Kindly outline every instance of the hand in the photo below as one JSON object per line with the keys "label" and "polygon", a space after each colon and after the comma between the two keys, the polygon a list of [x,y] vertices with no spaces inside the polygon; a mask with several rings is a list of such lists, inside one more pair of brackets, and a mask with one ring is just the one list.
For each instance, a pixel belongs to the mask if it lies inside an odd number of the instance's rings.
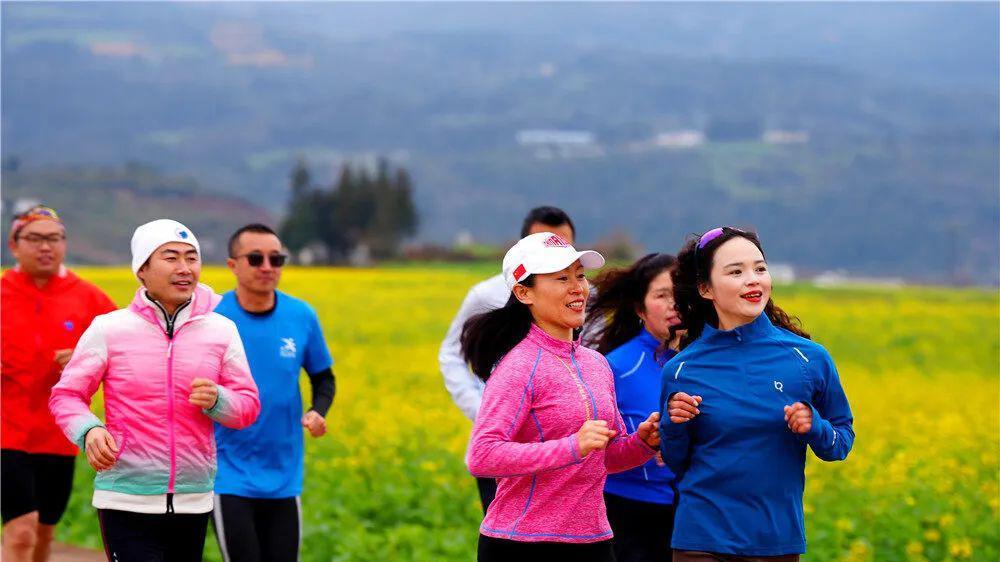
{"label": "hand", "polygon": [[685,423],[701,413],[698,407],[702,402],[701,396],[691,396],[683,392],[676,392],[668,401],[667,407],[671,422],[676,423]]}
{"label": "hand", "polygon": [[314,410],[310,410],[302,417],[301,422],[303,426],[308,429],[312,437],[320,437],[327,432],[326,422],[323,416]]}
{"label": "hand", "polygon": [[638,426],[636,432],[643,441],[652,449],[657,450],[660,444],[660,438],[658,430],[658,423],[660,419],[660,413],[654,412],[649,415],[647,419]]}
{"label": "hand", "polygon": [[586,457],[591,451],[603,449],[606,447],[611,438],[615,436],[617,432],[608,428],[607,422],[603,420],[589,420],[584,423],[576,434],[577,438],[578,448],[581,458]]}
{"label": "hand", "polygon": [[206,410],[210,409],[215,406],[218,399],[218,389],[216,385],[213,381],[203,378],[195,378],[191,384],[192,391],[189,397],[189,403]]}
{"label": "hand", "polygon": [[60,349],[55,351],[54,356],[54,360],[59,366],[60,371],[65,368],[71,357],[73,352],[73,348],[68,348],[66,349]]}
{"label": "hand", "polygon": [[806,434],[812,429],[812,408],[800,402],[796,402],[794,405],[784,407],[784,414],[785,420],[789,428],[793,433],[800,434]]}
{"label": "hand", "polygon": [[103,427],[97,427],[92,428],[88,431],[85,437],[85,449],[88,462],[95,470],[100,471],[109,469],[115,464],[119,450],[117,445],[114,439],[108,431]]}

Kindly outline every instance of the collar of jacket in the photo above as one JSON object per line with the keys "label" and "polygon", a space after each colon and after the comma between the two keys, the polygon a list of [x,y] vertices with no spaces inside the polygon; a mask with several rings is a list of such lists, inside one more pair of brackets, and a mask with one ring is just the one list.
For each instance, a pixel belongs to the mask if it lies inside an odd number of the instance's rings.
{"label": "collar of jacket", "polygon": [[42,287],[38,287],[35,283],[33,278],[23,272],[19,266],[15,266],[3,274],[18,290],[34,293],[51,294],[60,293],[78,282],[79,278],[64,266],[60,266],[59,270],[56,275],[51,276],[48,282]]}
{"label": "collar of jacket", "polygon": [[[211,312],[218,304],[222,300],[221,296],[216,294],[209,286],[199,283],[194,292],[190,306],[190,316],[188,321],[204,316]],[[157,309],[145,296],[145,288],[140,286],[137,290],[131,303],[129,309],[144,319],[160,327],[160,322]]]}
{"label": "collar of jacket", "polygon": [[580,345],[580,341],[564,341],[551,336],[533,322],[532,321],[527,338],[528,340],[557,355],[563,357],[570,357],[571,353]]}
{"label": "collar of jacket", "polygon": [[644,325],[637,336],[638,341],[644,348],[655,351],[661,347],[661,342],[655,336],[651,334]]}
{"label": "collar of jacket", "polygon": [[718,344],[736,344],[758,340],[766,338],[772,335],[777,330],[768,318],[763,312],[752,322],[727,331],[717,329],[708,324],[705,325],[701,338],[709,343]]}

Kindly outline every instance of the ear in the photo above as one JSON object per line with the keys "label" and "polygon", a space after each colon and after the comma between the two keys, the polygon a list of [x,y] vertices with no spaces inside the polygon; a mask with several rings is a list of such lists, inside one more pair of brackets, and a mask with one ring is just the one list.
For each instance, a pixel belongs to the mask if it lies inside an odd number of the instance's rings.
{"label": "ear", "polygon": [[232,258],[227,258],[226,263],[227,267],[234,273],[235,273],[236,260]]}
{"label": "ear", "polygon": [[145,285],[144,273],[148,266],[148,264],[144,264],[144,265],[140,267],[136,274],[138,278],[143,285]]}
{"label": "ear", "polygon": [[708,300],[714,301],[714,293],[710,284],[706,282],[703,282],[698,284],[698,290],[701,297]]}
{"label": "ear", "polygon": [[513,293],[519,302],[526,305],[533,305],[533,292],[530,288],[520,284],[516,284],[513,289]]}

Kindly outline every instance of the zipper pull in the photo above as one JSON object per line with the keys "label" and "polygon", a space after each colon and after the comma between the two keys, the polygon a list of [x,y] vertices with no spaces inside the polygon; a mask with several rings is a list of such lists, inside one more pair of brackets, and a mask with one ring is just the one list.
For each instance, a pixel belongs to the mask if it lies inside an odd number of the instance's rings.
{"label": "zipper pull", "polygon": [[174,494],[169,492],[167,495],[167,501],[166,510],[167,508],[166,514],[173,514],[174,512],[173,498]]}
{"label": "zipper pull", "polygon": [[172,339],[168,341],[167,356],[168,359],[171,358],[172,352],[173,341]]}

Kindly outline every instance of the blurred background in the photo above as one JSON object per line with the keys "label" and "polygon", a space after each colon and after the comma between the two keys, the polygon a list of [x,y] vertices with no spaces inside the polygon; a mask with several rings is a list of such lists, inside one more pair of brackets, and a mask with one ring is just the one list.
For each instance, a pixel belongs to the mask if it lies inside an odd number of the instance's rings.
{"label": "blurred background", "polygon": [[[452,403],[438,371],[438,347],[469,286],[499,271],[499,256],[517,236],[523,215],[537,204],[561,206],[576,222],[579,246],[596,247],[620,264],[644,251],[676,252],[686,236],[724,224],[758,229],[777,283],[775,297],[835,358],[856,417],[856,448],[843,464],[808,460],[805,505],[810,561],[884,561],[1000,560],[1000,29],[1000,3],[484,3],[4,2],[0,4],[2,105],[0,168],[3,219],[39,200],[57,209],[67,225],[69,264],[124,306],[136,289],[128,267],[128,240],[135,226],[153,218],[177,218],[197,233],[208,262],[221,263],[229,234],[249,221],[278,225],[296,266],[284,268],[281,288],[315,306],[337,364],[337,393],[327,438],[307,441],[302,556],[307,561],[471,560],[482,515],[475,485],[462,461],[471,424]],[[88,549],[56,560],[100,560],[100,534],[91,501],[93,470],[78,458],[74,492],[57,540]],[[202,279],[222,293],[235,283],[229,271],[212,265]],[[210,535],[205,559],[221,560]]]}
{"label": "blurred background", "polygon": [[[577,221],[582,240],[633,253],[644,248],[676,250],[685,235],[726,223],[759,228],[773,262],[787,264],[798,277],[996,285],[1000,276],[1000,110],[1000,8],[997,3],[515,3],[3,3],[2,144],[4,216],[33,199],[81,212],[65,214],[74,236],[69,256],[74,263],[124,263],[130,229],[147,219],[170,215],[186,221],[208,241],[208,258],[220,260],[227,232],[254,218],[281,224],[295,204],[294,188],[331,192],[377,178],[380,159],[394,181],[401,171],[412,211],[394,212],[378,226],[362,217],[338,232],[301,232],[287,241],[313,262],[367,261],[404,255],[448,258],[450,250],[510,242],[526,209],[539,204],[559,205]],[[329,203],[325,216],[356,217],[347,196]],[[391,222],[389,240],[377,239]]]}

